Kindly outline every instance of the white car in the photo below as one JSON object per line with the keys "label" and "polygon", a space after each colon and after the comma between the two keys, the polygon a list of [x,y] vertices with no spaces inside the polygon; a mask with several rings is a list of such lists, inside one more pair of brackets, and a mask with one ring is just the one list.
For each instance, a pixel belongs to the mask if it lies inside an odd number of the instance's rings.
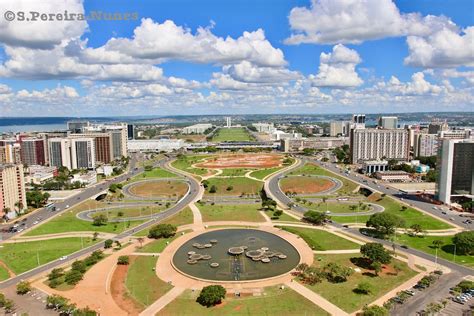
{"label": "white car", "polygon": [[38,221],[34,221],[33,224],[34,225],[38,224]]}
{"label": "white car", "polygon": [[67,256],[63,256],[58,259],[62,261],[63,261],[67,259]]}

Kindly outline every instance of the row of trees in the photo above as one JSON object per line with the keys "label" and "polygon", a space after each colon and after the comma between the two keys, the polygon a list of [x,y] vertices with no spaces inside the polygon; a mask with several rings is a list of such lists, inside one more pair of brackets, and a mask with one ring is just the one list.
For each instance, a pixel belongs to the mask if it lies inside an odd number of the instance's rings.
{"label": "row of trees", "polygon": [[54,310],[60,313],[60,315],[86,316],[96,316],[97,312],[93,311],[88,307],[81,309],[77,308],[76,304],[70,302],[70,300],[62,296],[58,295],[49,295],[46,300],[46,309]]}

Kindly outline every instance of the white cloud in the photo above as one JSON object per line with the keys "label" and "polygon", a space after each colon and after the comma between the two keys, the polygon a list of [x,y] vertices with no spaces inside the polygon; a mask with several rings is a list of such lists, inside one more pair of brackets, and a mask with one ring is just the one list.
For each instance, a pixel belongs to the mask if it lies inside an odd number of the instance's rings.
{"label": "white cloud", "polygon": [[468,84],[473,85],[474,85],[474,71],[458,71],[454,69],[447,69],[442,71],[441,76],[445,78],[461,78],[465,79]]}
{"label": "white cloud", "polygon": [[381,39],[387,37],[411,35],[426,36],[444,27],[456,29],[455,25],[445,17],[429,16],[423,17],[417,13],[401,14],[393,1],[389,0],[311,0],[311,8],[303,7],[294,7],[289,14],[289,21],[291,28],[294,32],[285,42],[289,44],[312,43],[326,44],[345,43],[360,43],[367,40]]}
{"label": "white cloud", "polygon": [[291,71],[285,68],[269,67],[259,67],[247,61],[243,61],[240,63],[235,65],[227,66],[223,67],[224,72],[230,75],[234,79],[242,82],[253,83],[282,83],[286,82],[290,80],[294,80],[300,77],[299,72]]}
{"label": "white cloud", "polygon": [[464,29],[462,34],[450,29],[444,28],[426,37],[411,36],[407,38],[409,50],[409,56],[405,58],[404,62],[408,65],[417,67],[432,68],[449,68],[461,66],[474,66],[474,26]]}
{"label": "white cloud", "polygon": [[382,85],[383,90],[401,95],[423,95],[432,94],[436,95],[443,92],[443,87],[433,84],[429,82],[424,78],[424,74],[422,72],[418,72],[413,74],[411,78],[411,82],[403,83],[397,78],[392,76],[388,83]]}
{"label": "white cloud", "polygon": [[343,88],[356,87],[362,84],[363,80],[358,75],[355,69],[356,65],[360,63],[361,61],[360,57],[356,51],[348,48],[341,44],[339,44],[334,46],[331,53],[321,53],[320,58],[319,70],[317,75],[312,75],[309,77],[314,86],[323,87]]}
{"label": "white cloud", "polygon": [[11,46],[20,46],[39,49],[50,49],[56,45],[67,39],[80,37],[88,27],[85,21],[22,21],[15,20],[10,22],[3,18],[4,12],[9,11],[17,13],[21,11],[25,12],[25,18],[29,17],[29,12],[32,11],[46,13],[62,13],[66,10],[70,13],[84,13],[83,0],[77,0],[34,1],[28,0],[2,0],[1,6],[2,10],[2,16],[0,20],[0,41]]}
{"label": "white cloud", "polygon": [[112,38],[102,47],[96,49],[88,48],[81,52],[81,57],[86,62],[93,63],[116,62],[122,63],[139,60],[156,63],[166,60],[180,60],[201,63],[229,64],[238,63],[245,60],[260,66],[267,66],[272,67],[286,65],[283,53],[280,49],[274,48],[266,38],[263,30],[259,29],[253,32],[244,32],[242,36],[236,39],[229,37],[224,38],[214,35],[209,28],[198,28],[195,35],[189,29],[176,25],[171,19],[161,23],[155,22],[151,19],[142,19],[141,24],[134,31],[133,38]]}

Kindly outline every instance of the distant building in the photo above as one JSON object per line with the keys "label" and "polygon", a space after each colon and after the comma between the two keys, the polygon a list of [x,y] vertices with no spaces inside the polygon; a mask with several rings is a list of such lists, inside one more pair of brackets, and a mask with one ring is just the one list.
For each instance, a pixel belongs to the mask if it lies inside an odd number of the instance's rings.
{"label": "distant building", "polygon": [[21,159],[23,164],[28,165],[45,165],[46,162],[45,159],[46,156],[45,151],[46,150],[44,140],[35,138],[23,138],[20,143],[21,151]]}
{"label": "distant building", "polygon": [[401,160],[408,160],[409,156],[409,138],[408,131],[403,129],[391,129],[387,130],[383,129],[370,129],[360,128],[360,129],[351,129],[350,145],[351,157],[352,163],[360,163],[366,160],[379,160],[384,159],[388,160],[392,159]]}
{"label": "distant building", "polygon": [[96,165],[95,153],[94,138],[73,138],[71,141],[71,160],[73,169],[94,169]]}
{"label": "distant building", "polygon": [[404,171],[381,171],[375,173],[376,178],[383,181],[396,182],[401,182],[410,180],[410,174]]}
{"label": "distant building", "polygon": [[15,210],[22,211],[27,208],[25,185],[24,180],[23,165],[19,164],[0,164],[0,211],[5,216],[12,218],[16,217]]}
{"label": "distant building", "polygon": [[350,130],[350,122],[346,121],[333,121],[331,122],[330,123],[330,135],[331,137],[344,136],[349,136]]}
{"label": "distant building", "polygon": [[67,123],[67,128],[70,132],[75,133],[82,133],[86,127],[92,126],[91,125],[89,121],[70,121],[68,122]]}
{"label": "distant building", "polygon": [[466,139],[470,138],[471,134],[471,131],[466,129],[467,130],[444,130],[439,132],[439,138],[442,139]]}
{"label": "distant building", "polygon": [[129,151],[133,152],[148,151],[157,151],[155,152],[164,151],[169,152],[175,150],[181,149],[186,145],[184,140],[180,139],[162,139],[160,140],[129,140],[128,145]]}
{"label": "distant building", "polygon": [[93,184],[97,183],[97,175],[96,171],[92,170],[84,174],[78,173],[73,175],[73,179],[71,179],[71,182],[79,182],[86,185],[87,186],[93,185]]}
{"label": "distant building", "polygon": [[232,127],[231,117],[225,117],[226,123],[226,127],[228,128]]}
{"label": "distant building", "polygon": [[440,144],[437,163],[439,173],[436,185],[436,198],[446,204],[451,204],[453,199],[464,198],[474,200],[474,140],[454,140],[444,139]]}
{"label": "distant building", "polygon": [[32,165],[33,166],[28,166],[28,173],[25,177],[25,182],[28,183],[41,184],[48,180],[53,179],[55,175],[56,176],[58,175],[58,171],[56,167],[55,167]]}
{"label": "distant building", "polygon": [[365,128],[366,115],[364,114],[354,114],[352,117],[352,128],[357,129],[361,129]]}
{"label": "distant building", "polygon": [[134,139],[134,125],[132,124],[127,124],[127,134],[128,140]]}
{"label": "distant building", "polygon": [[369,174],[371,174],[375,172],[386,171],[388,170],[388,161],[384,160],[371,160],[367,161],[364,161],[362,165],[362,169],[364,173]]}
{"label": "distant building", "polygon": [[427,157],[437,155],[438,147],[438,134],[415,133],[414,154],[415,157]]}
{"label": "distant building", "polygon": [[445,122],[438,121],[434,121],[430,123],[428,127],[428,133],[431,134],[437,134],[442,131],[447,131],[449,128],[447,123]]}
{"label": "distant building", "polygon": [[48,145],[49,157],[50,161],[49,162],[50,166],[61,167],[67,167],[68,169],[72,169],[71,154],[71,143],[70,139],[64,138],[52,138],[48,140]]}
{"label": "distant building", "polygon": [[271,133],[276,130],[273,123],[253,123],[252,126],[256,128],[258,132],[267,133]]}
{"label": "distant building", "polygon": [[182,133],[185,134],[202,134],[207,130],[213,127],[213,125],[211,124],[197,124],[193,125],[183,128]]}
{"label": "distant building", "polygon": [[380,128],[389,129],[396,129],[398,126],[398,118],[395,116],[381,116],[378,121],[378,125]]}
{"label": "distant building", "polygon": [[21,164],[21,149],[20,144],[14,143],[5,143],[2,145],[0,145],[0,164]]}
{"label": "distant building", "polygon": [[339,147],[346,144],[346,139],[342,138],[315,137],[317,138],[298,139],[294,139],[288,138],[280,140],[280,149],[285,152],[300,152],[306,149],[329,149]]}

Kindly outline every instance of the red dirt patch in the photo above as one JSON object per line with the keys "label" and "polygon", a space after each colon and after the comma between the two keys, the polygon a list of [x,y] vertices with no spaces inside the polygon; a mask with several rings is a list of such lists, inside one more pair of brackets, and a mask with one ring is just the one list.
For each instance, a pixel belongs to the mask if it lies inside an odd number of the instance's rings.
{"label": "red dirt patch", "polygon": [[154,197],[168,196],[179,195],[184,195],[186,192],[188,187],[185,183],[177,181],[167,180],[169,181],[147,181],[135,184],[130,187],[130,193],[143,198],[149,197],[153,198]]}
{"label": "red dirt patch", "polygon": [[327,179],[322,178],[310,177],[296,176],[298,177],[291,177],[285,178],[280,181],[280,186],[283,192],[294,192],[297,194],[312,194],[322,192],[331,189],[334,185],[334,183]]}
{"label": "red dirt patch", "polygon": [[278,155],[266,154],[238,154],[236,155],[228,155],[210,158],[204,162],[196,164],[197,167],[206,168],[215,168],[219,169],[232,168],[268,168],[277,167],[281,165],[282,161],[282,156]]}
{"label": "red dirt patch", "polygon": [[134,300],[128,297],[128,293],[125,284],[128,268],[132,264],[136,257],[130,256],[130,265],[117,265],[117,267],[113,274],[111,284],[111,293],[114,300],[120,308],[127,312],[128,315],[138,315],[144,309],[138,305]]}

